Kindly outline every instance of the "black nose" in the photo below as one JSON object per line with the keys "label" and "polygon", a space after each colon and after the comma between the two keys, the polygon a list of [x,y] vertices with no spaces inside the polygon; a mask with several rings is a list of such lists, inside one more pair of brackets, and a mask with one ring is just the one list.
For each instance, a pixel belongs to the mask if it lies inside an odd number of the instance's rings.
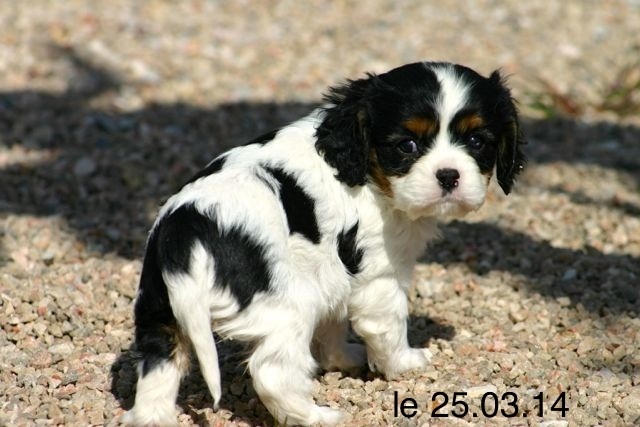
{"label": "black nose", "polygon": [[460,177],[458,170],[449,168],[444,168],[436,171],[436,176],[442,189],[447,192],[451,192],[454,188],[458,186],[458,181]]}

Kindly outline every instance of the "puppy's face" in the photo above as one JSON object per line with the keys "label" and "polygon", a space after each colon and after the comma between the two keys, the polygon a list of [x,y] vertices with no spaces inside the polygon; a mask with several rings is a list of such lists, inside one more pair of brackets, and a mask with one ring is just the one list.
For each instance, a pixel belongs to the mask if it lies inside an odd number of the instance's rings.
{"label": "puppy's face", "polygon": [[424,216],[462,215],[481,206],[494,168],[500,185],[507,194],[510,190],[515,176],[525,162],[519,146],[523,141],[518,129],[517,113],[509,92],[496,71],[488,79],[463,66],[438,63],[417,63],[403,66],[381,75],[350,82],[341,88],[334,88],[327,98],[331,104],[318,131],[318,147],[327,161],[338,170],[337,177],[350,185],[373,184],[388,198],[395,208],[405,211],[412,219]]}

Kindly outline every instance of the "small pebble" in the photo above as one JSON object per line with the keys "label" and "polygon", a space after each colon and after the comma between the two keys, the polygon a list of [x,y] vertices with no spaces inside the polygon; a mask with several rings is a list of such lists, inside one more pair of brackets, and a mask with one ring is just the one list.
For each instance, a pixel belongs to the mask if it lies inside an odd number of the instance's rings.
{"label": "small pebble", "polygon": [[71,343],[66,342],[64,343],[56,344],[49,347],[48,350],[51,354],[60,355],[66,356],[71,354],[74,350],[75,346]]}
{"label": "small pebble", "polygon": [[471,387],[464,390],[467,394],[469,398],[474,398],[482,396],[487,393],[496,393],[497,389],[495,385],[490,384],[486,384],[486,385]]}
{"label": "small pebble", "polygon": [[82,157],[74,164],[73,171],[76,176],[82,178],[86,177],[94,173],[97,168],[97,166],[94,160],[88,157]]}

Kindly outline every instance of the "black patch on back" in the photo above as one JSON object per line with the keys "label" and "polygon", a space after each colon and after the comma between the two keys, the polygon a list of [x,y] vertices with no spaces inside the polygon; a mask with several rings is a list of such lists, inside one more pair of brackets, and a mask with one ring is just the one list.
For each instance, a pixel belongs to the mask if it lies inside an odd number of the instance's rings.
{"label": "black patch on back", "polygon": [[273,140],[280,129],[275,129],[258,137],[251,140],[245,144],[243,145],[249,145],[256,144],[263,145]]}
{"label": "black patch on back", "polygon": [[270,273],[265,254],[265,248],[248,234],[237,227],[221,230],[214,220],[202,214],[192,205],[182,205],[162,220],[158,227],[158,259],[163,270],[172,273],[185,273],[189,271],[192,251],[195,243],[198,240],[214,259],[216,284],[230,291],[242,309],[248,306],[256,293],[269,291]]}
{"label": "black patch on back", "polygon": [[158,235],[154,232],[148,240],[139,286],[139,293],[134,309],[136,330],[135,335],[136,349],[141,359],[142,365],[142,376],[146,375],[157,366],[170,359],[175,347],[174,333],[177,327],[177,323],[170,306],[166,285],[163,279],[158,261],[157,250]]}
{"label": "black patch on back", "polygon": [[358,229],[358,222],[356,222],[349,230],[340,232],[338,236],[338,254],[340,259],[347,270],[352,276],[355,275],[361,271],[361,263],[363,255],[363,250],[357,247],[356,241],[356,237]]}
{"label": "black patch on back", "polygon": [[279,182],[280,186],[279,195],[287,218],[290,234],[299,233],[315,244],[320,243],[320,233],[315,214],[315,202],[304,190],[297,182],[294,176],[280,168],[276,167],[265,167],[265,170],[269,173]]}
{"label": "black patch on back", "polygon": [[216,173],[220,171],[224,165],[226,159],[224,156],[220,156],[209,163],[206,167],[199,171],[186,182],[185,185],[189,184],[203,177],[211,175]]}

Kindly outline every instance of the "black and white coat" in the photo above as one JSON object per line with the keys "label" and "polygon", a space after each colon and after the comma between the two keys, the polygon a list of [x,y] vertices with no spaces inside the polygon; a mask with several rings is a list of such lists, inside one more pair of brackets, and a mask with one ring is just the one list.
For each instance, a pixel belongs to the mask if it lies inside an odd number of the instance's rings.
{"label": "black and white coat", "polygon": [[[407,293],[415,261],[437,232],[437,219],[446,216],[460,216],[481,206],[493,171],[506,194],[523,164],[516,109],[497,71],[486,79],[466,67],[442,63],[415,63],[376,76],[372,75],[329,90],[326,105],[300,120],[244,146],[233,148],[211,162],[163,206],[150,234],[136,305],[136,347],[141,356],[135,404],[123,421],[135,424],[170,424],[175,422],[175,402],[181,377],[187,369],[190,348],[194,349],[216,408],[221,398],[220,373],[212,326],[219,336],[254,343],[247,363],[254,387],[262,402],[281,424],[336,424],[342,418],[339,410],[317,406],[312,399],[312,375],[318,365],[325,369],[344,369],[366,363],[389,378],[409,369],[426,367],[431,356],[428,350],[410,348],[407,339]],[[345,342],[349,323],[366,345]]]}

